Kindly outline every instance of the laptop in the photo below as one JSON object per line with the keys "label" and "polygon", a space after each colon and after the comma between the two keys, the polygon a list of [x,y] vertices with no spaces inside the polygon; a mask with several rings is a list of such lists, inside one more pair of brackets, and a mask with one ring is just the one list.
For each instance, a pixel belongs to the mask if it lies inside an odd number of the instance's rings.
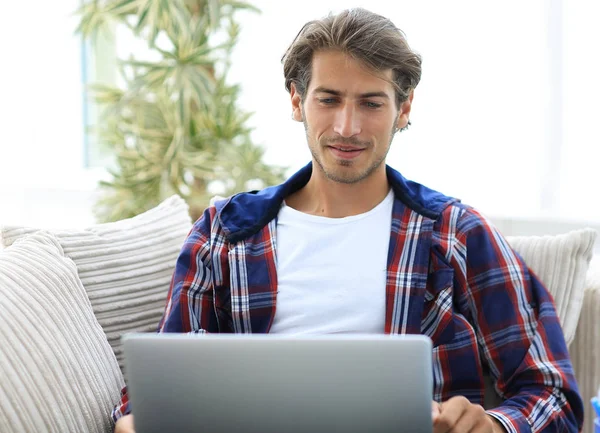
{"label": "laptop", "polygon": [[212,433],[307,433],[329,432],[432,433],[431,407],[433,383],[432,372],[432,347],[430,339],[424,336],[352,335],[299,336],[226,334],[204,335],[177,334],[129,334],[124,337],[125,369],[129,395],[137,433],[191,432]]}

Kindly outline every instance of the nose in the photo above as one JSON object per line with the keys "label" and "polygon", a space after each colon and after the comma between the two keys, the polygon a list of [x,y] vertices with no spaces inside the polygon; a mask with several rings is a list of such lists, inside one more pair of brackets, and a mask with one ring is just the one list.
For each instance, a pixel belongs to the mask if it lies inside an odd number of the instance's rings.
{"label": "nose", "polygon": [[339,108],[336,114],[333,128],[336,133],[343,137],[351,137],[360,134],[361,130],[360,119],[360,114],[352,104],[345,104]]}

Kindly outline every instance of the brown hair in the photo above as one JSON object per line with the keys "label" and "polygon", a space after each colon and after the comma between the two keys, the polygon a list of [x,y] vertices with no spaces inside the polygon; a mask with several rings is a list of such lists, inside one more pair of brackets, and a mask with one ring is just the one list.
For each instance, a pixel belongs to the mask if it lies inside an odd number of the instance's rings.
{"label": "brown hair", "polygon": [[370,69],[377,71],[392,69],[393,73],[392,83],[396,92],[396,102],[398,106],[408,99],[411,91],[418,85],[421,75],[421,56],[410,49],[403,32],[394,25],[389,19],[361,8],[347,9],[336,15],[330,15],[322,19],[310,21],[304,25],[282,58],[284,68],[285,86],[289,93],[292,82],[304,100],[311,78],[312,59],[314,52],[321,50],[340,50],[366,65]]}

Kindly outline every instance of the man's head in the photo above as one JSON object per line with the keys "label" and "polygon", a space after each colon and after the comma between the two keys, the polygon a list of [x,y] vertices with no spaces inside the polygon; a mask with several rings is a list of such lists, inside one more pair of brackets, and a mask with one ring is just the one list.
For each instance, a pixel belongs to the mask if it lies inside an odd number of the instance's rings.
{"label": "man's head", "polygon": [[383,164],[395,132],[408,126],[413,92],[421,77],[421,57],[411,50],[403,33],[388,19],[363,9],[352,9],[305,24],[283,57],[285,84],[291,95],[294,120],[304,121],[309,146],[315,161],[329,180],[345,183],[355,183],[365,179],[378,170],[384,170]]}
{"label": "man's head", "polygon": [[396,102],[399,108],[400,104],[407,100],[410,94],[419,83],[421,75],[421,57],[410,48],[404,34],[387,18],[360,8],[346,10],[336,15],[330,15],[323,19],[311,21],[304,25],[283,57],[285,83],[286,89],[290,92],[292,83],[296,86],[296,90],[304,96],[311,80],[311,68],[314,52],[321,51],[336,50],[345,53],[374,71],[392,70],[392,83],[396,92]]}

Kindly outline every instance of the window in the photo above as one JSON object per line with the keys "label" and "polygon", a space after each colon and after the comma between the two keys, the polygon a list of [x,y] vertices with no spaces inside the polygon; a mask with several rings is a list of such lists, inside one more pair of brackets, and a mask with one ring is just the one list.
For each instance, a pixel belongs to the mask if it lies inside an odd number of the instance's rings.
{"label": "window", "polygon": [[85,168],[107,167],[111,162],[111,156],[110,149],[103,143],[99,141],[94,131],[101,121],[101,109],[93,98],[93,93],[87,86],[98,84],[115,85],[117,81],[118,68],[115,39],[114,26],[103,31],[99,31],[95,38],[82,41],[82,79],[84,84],[83,119],[85,127],[83,156]]}
{"label": "window", "polygon": [[31,4],[26,2],[10,2],[5,5],[0,20],[0,42],[2,50],[2,67],[0,73],[0,111],[2,115],[2,138],[0,142],[0,194],[2,201],[0,208],[0,223],[9,223],[54,226],[91,222],[92,218],[89,208],[91,202],[90,193],[97,181],[84,172],[82,70],[81,56],[82,48],[80,38],[74,34],[78,20],[73,14],[81,0],[63,0],[55,2],[36,2],[33,9]]}

